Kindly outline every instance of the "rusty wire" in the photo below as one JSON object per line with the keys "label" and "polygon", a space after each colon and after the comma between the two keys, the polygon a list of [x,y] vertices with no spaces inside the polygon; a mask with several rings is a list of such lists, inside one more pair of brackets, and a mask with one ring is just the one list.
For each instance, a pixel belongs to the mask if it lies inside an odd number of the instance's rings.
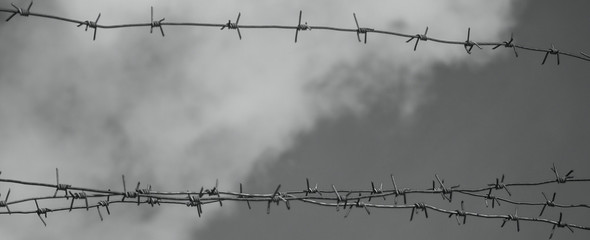
{"label": "rusty wire", "polygon": [[[418,211],[422,211],[428,219],[429,210],[456,218],[458,224],[465,224],[468,217],[502,220],[502,227],[508,222],[516,222],[517,230],[520,231],[520,221],[543,223],[551,225],[551,239],[556,228],[566,228],[573,232],[573,229],[590,230],[590,226],[562,222],[563,215],[562,211],[558,220],[540,218],[547,207],[557,209],[580,208],[590,209],[589,204],[570,204],[556,203],[556,192],[550,198],[542,191],[544,201],[532,202],[517,201],[494,195],[500,192],[505,192],[510,196],[517,189],[554,184],[564,184],[573,182],[590,183],[590,178],[574,178],[572,170],[561,176],[554,164],[552,170],[554,178],[542,181],[505,183],[504,175],[493,182],[479,188],[462,188],[458,185],[450,187],[436,174],[431,188],[423,189],[399,188],[392,174],[390,188],[384,189],[383,184],[377,185],[372,181],[369,189],[353,190],[339,190],[332,184],[330,190],[319,190],[317,183],[313,188],[307,178],[305,190],[281,191],[280,183],[272,193],[245,193],[240,182],[240,192],[220,191],[217,180],[214,187],[209,188],[201,187],[199,191],[184,191],[170,192],[153,190],[150,185],[141,189],[141,182],[137,183],[135,189],[128,191],[124,175],[122,177],[122,191],[118,191],[80,187],[60,182],[58,169],[56,169],[56,184],[26,181],[0,178],[0,182],[49,188],[51,195],[12,200],[9,199],[11,188],[0,203],[0,215],[23,214],[37,214],[43,224],[47,225],[43,217],[47,218],[48,213],[96,209],[102,222],[101,207],[110,215],[109,206],[114,204],[151,205],[178,205],[197,208],[199,218],[203,213],[202,205],[218,204],[222,207],[224,202],[245,202],[250,209],[251,203],[260,202],[266,203],[267,213],[270,213],[272,203],[278,205],[282,202],[290,211],[292,202],[335,208],[338,212],[341,208],[347,211],[344,217],[348,217],[352,208],[362,208],[369,215],[372,209],[410,210],[410,222]],[[443,208],[427,202],[408,202],[408,195],[439,195],[445,200],[452,203],[454,194],[461,194],[469,198],[484,200],[486,205],[491,201],[492,208],[504,202],[519,207],[539,207],[541,211],[538,217],[519,216],[517,211],[513,214],[488,214],[465,210],[461,200],[461,209],[452,210]],[[66,200],[63,206],[55,208],[42,208],[42,203],[47,200],[61,200]],[[35,201],[35,209],[15,210],[16,206]],[[398,197],[403,197],[403,204],[398,202]],[[374,199],[378,199],[379,203],[370,202]],[[393,198],[393,203],[386,198]],[[64,194],[57,194],[62,190]]]}
{"label": "rusty wire", "polygon": [[[514,43],[513,33],[508,41],[492,41],[488,42],[480,41],[474,41],[471,37],[471,28],[467,28],[467,37],[465,41],[457,40],[448,40],[427,36],[429,28],[427,26],[424,34],[410,34],[392,31],[381,30],[365,27],[360,27],[359,22],[355,13],[353,13],[355,28],[347,28],[327,26],[310,25],[306,22],[302,25],[302,11],[299,12],[299,19],[298,24],[294,26],[280,25],[239,25],[241,13],[238,13],[235,23],[230,20],[226,23],[177,22],[166,22],[164,17],[159,20],[154,20],[154,10],[151,6],[151,14],[150,22],[146,23],[117,24],[111,25],[104,25],[98,24],[101,14],[100,12],[95,20],[78,20],[55,15],[51,15],[42,13],[30,12],[33,2],[31,2],[26,9],[11,4],[13,8],[0,8],[0,12],[10,13],[10,16],[5,21],[11,20],[17,14],[24,17],[32,16],[77,24],[78,27],[85,26],[85,32],[89,29],[93,29],[93,40],[96,40],[97,29],[133,28],[146,27],[150,29],[151,34],[154,28],[158,28],[164,38],[164,26],[212,27],[221,29],[236,30],[239,39],[242,39],[242,33],[239,29],[282,29],[295,31],[295,43],[297,43],[300,31],[312,30],[320,30],[346,32],[352,32],[356,34],[359,42],[367,43],[369,33],[374,34],[386,35],[404,38],[408,38],[407,43],[415,41],[413,50],[416,51],[419,42],[424,41],[428,41],[451,45],[458,45],[463,46],[467,53],[470,55],[474,47],[481,49],[485,46],[491,46],[495,49],[502,47],[513,50],[517,58],[518,56],[517,49],[527,51],[544,53],[541,64],[545,64],[550,55],[555,56],[557,65],[560,65],[560,56],[566,56],[590,62],[590,56],[582,52],[578,54],[563,51],[558,49],[551,43],[551,48],[545,48],[531,47]],[[360,39],[363,34],[364,42]]]}

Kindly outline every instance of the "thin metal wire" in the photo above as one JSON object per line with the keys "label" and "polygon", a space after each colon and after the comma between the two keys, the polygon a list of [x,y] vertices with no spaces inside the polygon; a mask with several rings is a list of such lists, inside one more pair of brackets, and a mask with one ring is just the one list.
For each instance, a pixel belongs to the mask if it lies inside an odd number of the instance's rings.
{"label": "thin metal wire", "polygon": [[[555,165],[551,169],[554,174],[554,179],[531,182],[521,182],[505,183],[504,175],[493,183],[479,188],[462,188],[458,186],[446,187],[444,181],[436,174],[432,188],[422,189],[398,188],[392,174],[392,189],[384,189],[383,184],[377,186],[372,181],[369,189],[351,190],[337,190],[336,185],[331,185],[331,190],[319,190],[317,184],[312,189],[308,178],[305,190],[285,191],[280,191],[282,185],[278,185],[272,193],[245,193],[240,182],[240,192],[220,191],[218,180],[213,188],[207,189],[201,187],[200,191],[187,191],[169,192],[152,190],[151,186],[141,189],[139,181],[134,191],[127,191],[125,179],[122,175],[123,191],[118,191],[78,187],[73,185],[60,183],[58,172],[56,168],[56,184],[0,178],[0,182],[24,186],[33,186],[51,189],[52,195],[9,200],[10,188],[4,200],[0,202],[0,210],[6,207],[6,211],[0,211],[0,215],[23,214],[37,214],[43,224],[48,225],[41,215],[47,218],[48,213],[52,213],[96,208],[100,219],[104,220],[99,208],[105,208],[110,216],[111,211],[108,206],[126,204],[158,206],[167,205],[183,205],[189,207],[196,207],[199,218],[203,213],[203,205],[227,202],[245,202],[251,208],[250,204],[254,202],[266,202],[268,214],[273,203],[277,205],[283,202],[290,211],[292,201],[313,205],[336,208],[337,211],[348,208],[344,217],[348,217],[353,208],[362,208],[370,215],[372,209],[410,210],[410,220],[413,220],[415,213],[420,210],[428,217],[428,210],[456,217],[457,224],[461,224],[460,216],[464,225],[468,216],[489,219],[498,219],[503,220],[502,227],[508,222],[515,221],[517,225],[517,230],[520,230],[520,221],[550,224],[552,228],[550,237],[552,237],[556,228],[590,230],[590,226],[562,222],[563,213],[560,213],[559,220],[539,218],[547,207],[558,209],[582,208],[590,209],[590,205],[581,203],[572,204],[556,203],[556,192],[550,200],[542,191],[544,201],[536,202],[518,201],[503,197],[497,197],[492,194],[501,191],[505,191],[511,196],[513,191],[538,186],[553,184],[590,183],[590,178],[575,178],[571,175],[573,170],[564,175],[560,175]],[[407,202],[407,195],[435,195],[439,194],[451,203],[453,199],[453,193],[462,194],[469,198],[483,199],[487,205],[489,199],[492,203],[492,209],[496,204],[507,203],[519,207],[542,207],[539,217],[518,216],[517,212],[513,214],[490,214],[464,210],[464,201],[461,201],[461,210],[452,210],[443,208],[427,202]],[[40,208],[42,201],[58,201],[66,198],[65,206],[54,208]],[[35,202],[36,209],[27,209],[19,206],[29,202]],[[53,190],[66,190],[66,185],[69,195],[57,196]],[[404,196],[404,204],[398,204],[396,198]],[[371,203],[372,199],[384,198],[378,203]],[[393,197],[394,204],[388,203],[387,197]],[[121,198],[113,200],[116,196]]]}
{"label": "thin metal wire", "polygon": [[248,25],[238,24],[242,13],[239,13],[235,23],[230,20],[226,23],[177,22],[164,22],[165,18],[157,21],[153,19],[153,6],[151,9],[151,18],[149,23],[130,23],[124,24],[102,25],[97,23],[100,16],[100,12],[96,21],[84,20],[84,21],[55,15],[33,12],[30,11],[32,5],[32,1],[26,10],[18,7],[12,4],[13,8],[0,8],[0,12],[4,12],[12,14],[5,21],[11,20],[17,14],[24,17],[32,16],[78,24],[78,26],[86,26],[86,30],[90,28],[94,29],[93,40],[96,40],[96,31],[98,28],[107,29],[149,27],[152,33],[154,28],[159,28],[162,36],[165,36],[163,26],[213,27],[223,29],[237,30],[239,39],[243,39],[240,29],[277,29],[296,30],[295,43],[298,39],[299,31],[306,30],[322,30],[355,33],[359,42],[361,42],[360,34],[364,34],[364,43],[367,44],[367,36],[369,32],[376,34],[386,35],[404,38],[409,38],[408,42],[416,39],[414,46],[415,51],[420,41],[427,41],[450,45],[459,45],[464,47],[469,55],[473,47],[493,46],[494,50],[501,46],[512,49],[518,58],[517,49],[533,52],[545,53],[541,64],[545,63],[549,55],[556,55],[558,66],[560,63],[560,56],[565,56],[590,62],[590,56],[582,52],[578,54],[568,52],[557,49],[553,46],[550,48],[540,48],[527,46],[514,43],[514,35],[512,34],[509,41],[493,41],[489,42],[475,41],[470,38],[471,29],[469,27],[466,41],[441,39],[430,36],[426,37],[428,30],[427,26],[425,34],[410,34],[365,27],[360,27],[355,12],[353,16],[356,24],[356,28],[347,28],[328,26],[315,25],[301,24],[302,11],[299,12],[299,18],[298,25],[293,26],[283,25]]}

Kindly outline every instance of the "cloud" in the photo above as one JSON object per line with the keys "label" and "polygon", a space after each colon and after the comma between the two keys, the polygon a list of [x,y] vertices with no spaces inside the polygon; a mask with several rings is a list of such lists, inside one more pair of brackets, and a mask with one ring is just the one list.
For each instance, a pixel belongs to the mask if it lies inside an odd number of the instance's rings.
{"label": "cloud", "polygon": [[[294,31],[242,29],[243,40],[239,41],[235,31],[199,28],[165,27],[166,37],[162,38],[157,30],[150,36],[149,28],[98,30],[98,41],[91,41],[92,33],[64,22],[16,16],[12,21],[0,24],[0,161],[4,177],[35,181],[53,182],[53,168],[60,167],[63,182],[90,187],[121,189],[120,174],[126,174],[129,183],[136,179],[153,185],[155,189],[176,190],[196,189],[214,184],[217,177],[225,189],[246,178],[255,162],[274,159],[293,145],[299,135],[311,131],[319,120],[338,117],[352,113],[361,114],[374,102],[387,100],[404,117],[409,117],[424,100],[428,83],[434,66],[462,63],[483,64],[492,58],[491,51],[479,52],[468,57],[462,48],[422,42],[417,52],[403,39],[369,34],[367,45],[357,43],[355,34],[315,30],[300,32],[298,44],[293,43]],[[274,24],[295,25],[299,8],[304,10],[304,21],[312,24],[353,28],[352,12],[356,12],[362,26],[406,32],[422,32],[426,26],[430,26],[430,34],[449,39],[464,39],[467,27],[471,27],[474,39],[500,39],[512,25],[511,1],[456,0],[440,1],[260,1],[135,1],[66,1],[36,2],[32,10],[83,19],[93,19],[101,11],[101,24],[115,24],[123,22],[146,22],[149,18],[149,5],[154,4],[156,19],[164,18],[168,21],[224,22],[242,12],[241,24]],[[182,208],[173,207],[128,209],[120,207],[102,223],[89,213],[49,214],[49,228],[29,228],[37,216],[17,216],[0,219],[2,235],[14,235],[24,239],[61,239],[85,233],[85,238],[119,238],[126,236],[159,239],[173,233],[180,238],[188,237],[190,227],[204,227]],[[13,197],[45,193],[13,186]],[[8,2],[2,1],[1,6],[8,7]],[[9,186],[1,186],[2,194]]]}

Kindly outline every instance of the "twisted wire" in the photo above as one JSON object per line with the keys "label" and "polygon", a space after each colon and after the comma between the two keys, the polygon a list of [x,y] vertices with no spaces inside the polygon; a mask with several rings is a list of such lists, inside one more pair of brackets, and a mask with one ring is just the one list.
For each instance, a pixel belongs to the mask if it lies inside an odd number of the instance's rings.
{"label": "twisted wire", "polygon": [[355,33],[359,42],[362,42],[360,35],[364,34],[364,43],[366,44],[369,33],[374,34],[385,35],[404,38],[408,38],[407,42],[416,41],[414,45],[414,51],[416,51],[419,41],[428,41],[442,44],[463,46],[468,54],[471,54],[474,47],[481,49],[485,46],[493,46],[492,50],[502,46],[507,49],[512,49],[518,58],[517,49],[532,52],[537,52],[544,53],[542,63],[544,65],[550,55],[555,55],[557,64],[560,65],[560,56],[565,56],[581,60],[590,62],[590,56],[584,52],[578,51],[579,54],[568,52],[558,49],[551,43],[551,48],[545,48],[533,47],[514,43],[514,35],[507,41],[476,41],[470,38],[472,28],[467,28],[467,40],[450,40],[427,36],[428,30],[428,26],[425,33],[411,34],[365,27],[360,27],[356,13],[352,13],[356,24],[356,28],[348,28],[316,25],[312,25],[307,23],[302,24],[302,11],[299,12],[299,20],[297,25],[275,25],[271,24],[259,25],[245,25],[239,23],[241,14],[240,12],[235,22],[229,21],[225,23],[183,22],[165,22],[165,17],[158,20],[154,20],[154,11],[152,6],[149,22],[143,23],[129,23],[108,25],[98,24],[101,14],[99,13],[95,21],[74,19],[61,16],[35,12],[30,11],[32,5],[32,1],[26,10],[12,4],[13,8],[0,8],[0,12],[5,12],[11,14],[5,21],[9,21],[17,14],[24,17],[30,16],[67,22],[77,24],[78,27],[85,26],[85,31],[89,28],[94,29],[93,34],[93,40],[96,40],[97,29],[138,28],[144,27],[149,29],[151,34],[154,28],[159,28],[162,36],[164,37],[164,26],[212,27],[231,30],[236,30],[240,39],[242,39],[242,34],[240,29],[272,29],[295,30],[295,41],[297,43],[300,31],[312,30],[317,30],[347,32]]}
{"label": "twisted wire", "polygon": [[[553,237],[556,228],[566,228],[573,232],[573,229],[590,230],[590,226],[562,222],[562,211],[558,220],[552,219],[540,218],[547,207],[557,209],[566,209],[575,208],[590,209],[590,205],[582,203],[567,204],[555,202],[557,193],[553,193],[552,198],[548,198],[544,192],[541,193],[545,201],[531,202],[513,200],[509,198],[495,196],[498,192],[506,191],[510,197],[512,192],[536,186],[555,184],[590,184],[590,178],[576,178],[572,176],[573,170],[564,175],[560,175],[555,165],[551,169],[554,174],[554,178],[540,181],[504,183],[504,175],[493,183],[477,188],[446,187],[444,181],[436,174],[432,188],[424,189],[398,188],[394,177],[390,175],[392,182],[391,189],[384,188],[381,183],[378,189],[372,181],[369,189],[337,189],[335,185],[331,185],[331,190],[319,190],[317,184],[312,188],[307,178],[305,190],[280,191],[282,185],[278,185],[272,193],[245,193],[240,182],[240,192],[226,191],[220,191],[218,180],[212,188],[201,187],[199,191],[161,191],[153,190],[150,184],[147,188],[140,188],[140,181],[134,191],[127,191],[124,175],[122,191],[115,191],[110,188],[106,190],[81,187],[68,184],[69,195],[59,196],[55,194],[19,199],[9,200],[10,188],[4,200],[0,202],[0,215],[25,214],[37,214],[43,223],[47,225],[44,219],[50,213],[96,208],[101,221],[104,217],[99,209],[104,208],[110,216],[111,210],[108,206],[117,205],[148,205],[153,206],[173,205],[197,208],[198,217],[202,217],[204,205],[219,203],[221,208],[224,202],[246,202],[249,208],[251,203],[266,203],[267,213],[271,213],[271,205],[284,203],[287,209],[291,210],[291,202],[297,202],[305,204],[347,210],[344,217],[348,217],[353,208],[362,208],[370,215],[372,209],[410,210],[410,221],[414,219],[414,215],[422,211],[427,219],[429,211],[446,214],[450,217],[455,216],[458,224],[465,224],[468,217],[502,220],[502,227],[509,222],[516,222],[518,232],[521,221],[550,224],[552,228],[550,237]],[[492,208],[502,203],[506,203],[519,207],[542,207],[539,217],[519,216],[517,211],[513,214],[489,214],[466,210],[461,200],[461,209],[447,209],[428,202],[407,202],[407,195],[440,195],[449,202],[453,201],[453,193],[463,195],[469,198],[484,200],[487,206],[488,199],[492,201]],[[65,185],[59,182],[59,175],[56,169],[56,184],[0,178],[0,182],[24,186],[34,186],[46,188],[52,190],[63,190]],[[51,208],[41,208],[39,203],[48,200],[71,199],[70,204],[65,203],[63,207]],[[36,209],[15,209],[16,205],[21,205],[28,202],[35,202]],[[396,198],[404,196],[404,204],[398,204]],[[384,198],[378,204],[370,201],[380,198]],[[391,197],[395,200],[392,205],[387,199]],[[77,200],[83,200],[83,203],[75,204]]]}

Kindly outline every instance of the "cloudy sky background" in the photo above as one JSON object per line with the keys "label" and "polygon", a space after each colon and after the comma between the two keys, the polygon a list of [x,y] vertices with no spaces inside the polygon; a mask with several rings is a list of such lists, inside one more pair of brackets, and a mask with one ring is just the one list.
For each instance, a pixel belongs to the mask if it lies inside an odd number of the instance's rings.
{"label": "cloudy sky background", "polygon": [[[138,179],[158,190],[183,190],[211,186],[220,178],[221,189],[235,190],[241,181],[249,191],[270,192],[281,182],[285,189],[303,189],[306,176],[327,189],[332,183],[345,188],[367,188],[370,181],[387,182],[391,173],[406,187],[428,188],[435,172],[451,183],[480,187],[505,173],[511,181],[551,178],[549,168],[554,161],[562,170],[576,169],[576,174],[586,176],[589,137],[587,101],[587,63],[564,57],[559,68],[552,57],[545,66],[540,66],[543,54],[522,52],[517,60],[510,51],[475,50],[470,56],[460,47],[421,42],[417,52],[403,39],[371,34],[367,45],[357,43],[355,34],[313,30],[300,33],[298,44],[293,43],[294,31],[242,29],[243,41],[239,41],[236,32],[205,28],[165,27],[165,38],[147,28],[98,30],[97,41],[92,42],[92,33],[64,22],[16,16],[12,21],[0,23],[0,161],[3,177],[46,182],[54,182],[54,168],[60,168],[62,182],[83,186],[121,189],[120,175],[125,173],[130,188]],[[547,48],[552,43],[563,50],[588,52],[589,32],[573,27],[588,22],[588,3],[573,0],[561,5],[547,1],[297,1],[148,1],[36,1],[33,11],[93,20],[101,11],[101,24],[135,23],[149,21],[149,7],[154,5],[157,20],[223,23],[242,12],[241,24],[268,24],[295,25],[299,9],[304,10],[304,20],[313,25],[354,27],[352,12],[356,12],[362,26],[417,34],[429,26],[429,35],[447,39],[463,39],[469,26],[474,40],[506,39],[513,30],[518,43]],[[50,214],[47,229],[33,216],[0,217],[0,233],[10,239],[61,239],[80,236],[91,239],[140,237],[152,240],[174,235],[177,239],[250,236],[292,239],[329,237],[341,239],[399,237],[416,239],[433,238],[547,238],[550,226],[524,223],[522,233],[514,233],[512,224],[501,230],[497,221],[470,219],[467,226],[460,226],[441,215],[408,223],[409,212],[376,211],[368,217],[355,210],[347,220],[332,210],[296,204],[291,212],[277,207],[268,217],[262,204],[251,211],[236,203],[223,208],[205,208],[205,217],[197,221],[194,209],[171,207],[112,208],[114,212],[101,223],[95,213]],[[569,185],[558,189],[566,191],[561,199],[587,204],[590,195],[576,192]],[[549,192],[559,188],[542,188],[513,197],[541,201],[540,190]],[[36,189],[13,187],[12,199],[40,193]],[[468,208],[489,211],[479,199],[466,201]],[[587,225],[582,212],[566,214],[573,222]],[[575,236],[560,230],[559,235],[584,240],[589,234],[578,231]],[[499,212],[512,214],[512,205]],[[0,1],[0,6],[9,7],[10,1]],[[2,184],[0,192],[4,194],[9,186]],[[556,210],[546,216],[556,218]],[[538,208],[528,214],[536,217]],[[17,1],[23,7],[29,2]]]}

